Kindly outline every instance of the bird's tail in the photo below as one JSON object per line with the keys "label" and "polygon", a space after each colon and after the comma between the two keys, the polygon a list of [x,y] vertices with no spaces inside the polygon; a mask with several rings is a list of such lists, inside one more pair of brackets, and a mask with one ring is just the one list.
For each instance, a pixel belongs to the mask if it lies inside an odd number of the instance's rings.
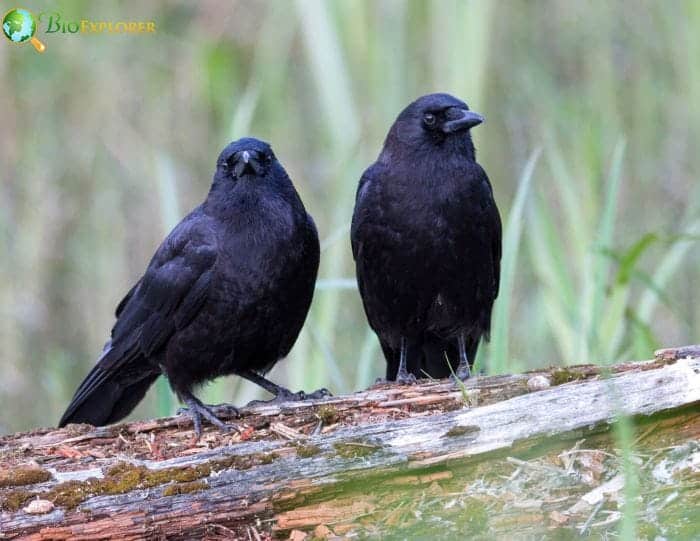
{"label": "bird's tail", "polygon": [[155,381],[160,373],[149,370],[147,360],[140,355],[126,356],[116,359],[112,358],[114,353],[108,345],[99,360],[81,384],[59,422],[59,428],[71,423],[88,423],[98,427],[119,421],[128,415],[144,397],[148,389]]}

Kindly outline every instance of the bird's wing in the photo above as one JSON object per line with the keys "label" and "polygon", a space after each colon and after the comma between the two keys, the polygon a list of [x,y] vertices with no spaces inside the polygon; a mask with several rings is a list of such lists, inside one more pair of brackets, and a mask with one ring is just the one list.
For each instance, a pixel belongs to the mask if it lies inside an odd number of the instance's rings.
{"label": "bird's wing", "polygon": [[136,281],[136,283],[123,298],[117,306],[115,310],[115,317],[119,318],[119,317],[123,310],[125,306],[126,306],[136,290],[139,286],[142,280]]}
{"label": "bird's wing", "polygon": [[361,222],[364,211],[367,195],[377,173],[377,168],[375,163],[367,169],[366,169],[361,178],[357,189],[355,206],[351,226],[351,240],[353,256],[356,261],[361,248],[361,242],[359,241],[357,232]]}
{"label": "bird's wing", "polygon": [[216,234],[207,219],[193,213],[177,226],[165,240],[154,255],[145,274],[120,303],[117,309],[117,321],[112,330],[112,336],[96,365],[78,389],[65,416],[70,414],[71,408],[77,408],[87,396],[109,377],[136,358],[151,355],[162,348],[175,331],[184,327],[195,317],[206,300],[211,283],[213,268],[217,255]]}
{"label": "bird's wing", "polygon": [[173,232],[158,250],[142,279],[121,313],[112,333],[112,342],[114,346],[123,341],[135,338],[134,332],[138,332],[138,344],[141,351],[148,356],[164,345],[173,332],[186,326],[199,311],[206,298],[212,278],[212,269],[217,257],[216,235],[212,228],[193,219],[191,223],[184,223]]}
{"label": "bird's wing", "polygon": [[494,278],[494,299],[498,297],[500,284],[500,272],[502,249],[502,227],[499,212],[494,201],[491,207],[492,211],[493,235],[492,240],[492,255]]}
{"label": "bird's wing", "polygon": [[500,215],[493,195],[493,189],[486,173],[480,166],[479,170],[486,182],[490,195],[488,199],[489,203],[486,209],[486,216],[488,229],[491,233],[491,256],[493,269],[494,285],[494,300],[498,296],[500,284],[500,269],[502,250],[502,227]]}

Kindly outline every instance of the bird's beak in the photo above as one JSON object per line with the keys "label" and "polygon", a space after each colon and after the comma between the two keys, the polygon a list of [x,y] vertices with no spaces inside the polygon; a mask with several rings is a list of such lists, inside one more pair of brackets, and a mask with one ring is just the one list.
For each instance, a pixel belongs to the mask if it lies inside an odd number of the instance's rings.
{"label": "bird's beak", "polygon": [[243,150],[234,155],[233,173],[236,177],[240,177],[247,173],[250,174],[257,175],[262,172],[262,167],[259,153],[253,150]]}
{"label": "bird's beak", "polygon": [[452,133],[457,131],[469,129],[478,125],[484,121],[484,117],[476,112],[456,107],[448,109],[446,116],[447,120],[443,125],[442,130],[445,133]]}

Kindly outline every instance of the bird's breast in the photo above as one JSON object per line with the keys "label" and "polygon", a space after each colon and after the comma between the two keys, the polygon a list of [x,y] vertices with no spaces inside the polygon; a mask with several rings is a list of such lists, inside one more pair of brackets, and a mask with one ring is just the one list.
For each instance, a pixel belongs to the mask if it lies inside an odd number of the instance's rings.
{"label": "bird's breast", "polygon": [[223,230],[220,240],[221,249],[219,256],[224,280],[230,282],[233,288],[248,290],[268,290],[283,282],[286,276],[295,270],[302,261],[305,248],[304,224],[299,213],[295,213],[291,205],[282,202],[271,205],[259,205],[255,210],[249,209],[240,215]]}
{"label": "bird's breast", "polygon": [[420,185],[413,185],[402,190],[393,190],[387,193],[384,216],[387,225],[414,236],[421,236],[424,232],[431,238],[450,229],[449,219],[458,219],[469,211],[465,204],[464,195],[456,191],[439,188],[433,189],[429,187]]}

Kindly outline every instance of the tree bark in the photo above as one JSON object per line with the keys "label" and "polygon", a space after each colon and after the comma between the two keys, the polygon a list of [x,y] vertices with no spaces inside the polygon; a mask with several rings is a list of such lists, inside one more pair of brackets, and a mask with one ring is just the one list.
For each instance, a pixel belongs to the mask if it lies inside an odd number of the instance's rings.
{"label": "tree bark", "polygon": [[207,539],[330,538],[352,534],[389,538],[428,537],[435,539],[504,537],[537,538],[563,530],[577,534],[614,532],[626,521],[637,519],[637,530],[674,539],[700,532],[700,524],[691,511],[700,496],[700,347],[660,351],[655,360],[603,367],[590,365],[547,369],[516,375],[472,378],[462,388],[449,381],[422,381],[414,386],[380,385],[351,395],[304,402],[262,405],[243,409],[240,433],[224,434],[208,426],[201,440],[195,443],[189,419],[174,417],[96,428],[84,424],[0,437],[0,539]]}

